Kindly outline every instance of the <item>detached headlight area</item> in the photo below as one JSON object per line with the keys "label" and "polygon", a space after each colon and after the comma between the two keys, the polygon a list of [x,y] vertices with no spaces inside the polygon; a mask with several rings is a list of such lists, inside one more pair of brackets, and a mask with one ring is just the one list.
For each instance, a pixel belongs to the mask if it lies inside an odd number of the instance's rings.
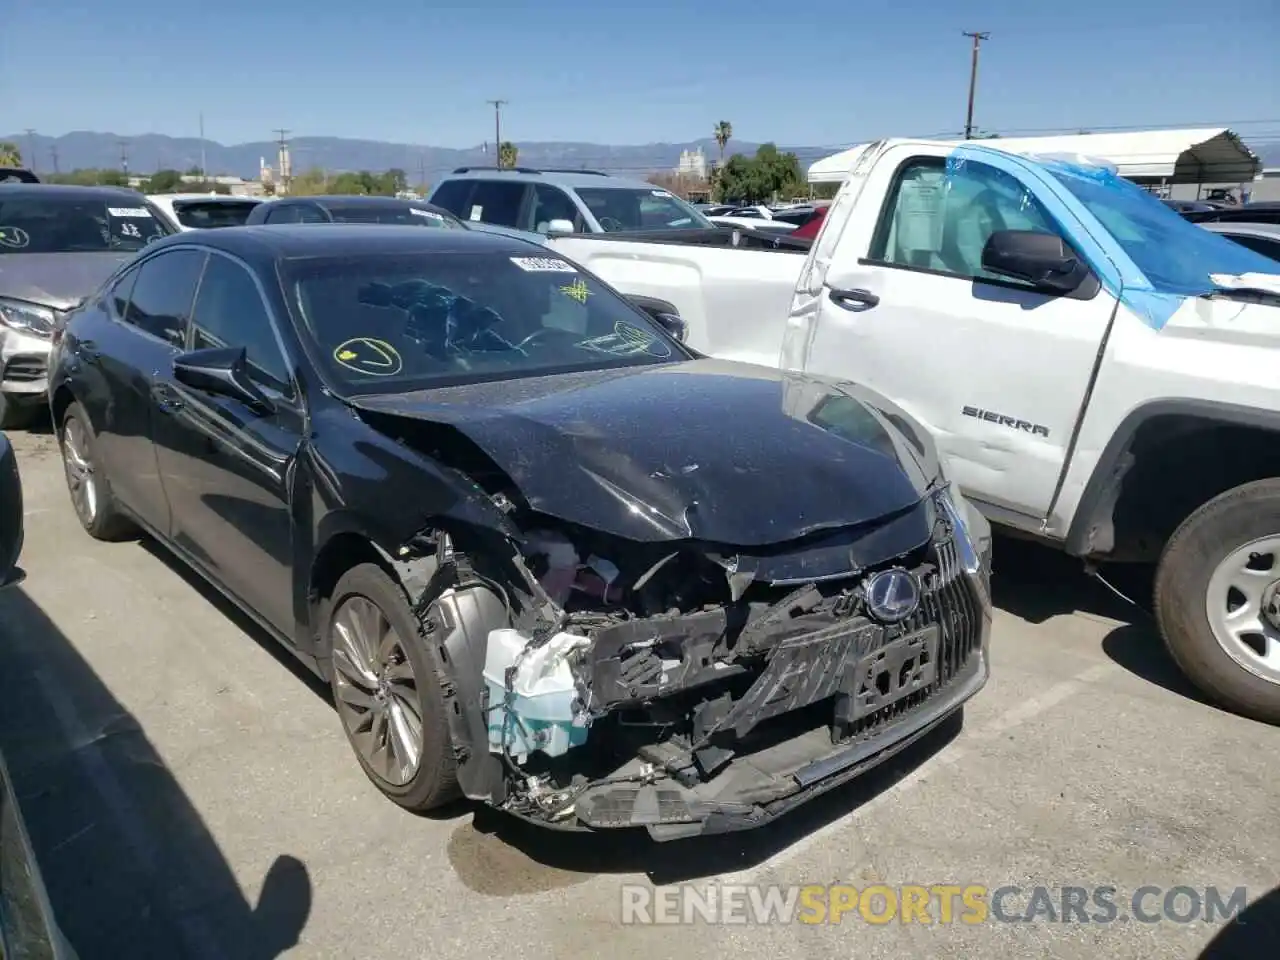
{"label": "detached headlight area", "polygon": [[46,339],[51,337],[54,329],[55,319],[54,313],[50,308],[18,300],[0,298],[0,322],[3,326],[18,332],[26,333]]}

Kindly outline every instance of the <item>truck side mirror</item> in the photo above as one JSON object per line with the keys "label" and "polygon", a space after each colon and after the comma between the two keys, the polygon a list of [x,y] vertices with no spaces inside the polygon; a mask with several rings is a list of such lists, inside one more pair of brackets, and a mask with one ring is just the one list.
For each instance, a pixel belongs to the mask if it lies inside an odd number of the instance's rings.
{"label": "truck side mirror", "polygon": [[1091,274],[1090,269],[1070,247],[1058,235],[1039,231],[1005,230],[993,232],[983,248],[981,266],[990,273],[1028,282],[1038,289],[1063,294],[1074,292]]}

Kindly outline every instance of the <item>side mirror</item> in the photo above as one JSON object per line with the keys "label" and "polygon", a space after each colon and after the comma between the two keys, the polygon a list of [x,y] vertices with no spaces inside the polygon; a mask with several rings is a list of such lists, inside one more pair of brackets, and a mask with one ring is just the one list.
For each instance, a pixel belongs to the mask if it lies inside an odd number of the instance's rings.
{"label": "side mirror", "polygon": [[640,295],[625,295],[627,299],[635,306],[643,311],[677,341],[685,343],[687,335],[687,324],[680,316],[677,307],[665,301]]}
{"label": "side mirror", "polygon": [[20,583],[24,576],[17,564],[22,549],[24,537],[24,513],[22,488],[15,454],[6,437],[0,433],[0,589]]}
{"label": "side mirror", "polygon": [[547,223],[545,233],[548,235],[562,235],[573,234],[575,231],[573,221],[565,219],[553,219]]}
{"label": "side mirror", "polygon": [[221,347],[193,351],[176,357],[173,362],[174,376],[180,382],[194,389],[238,400],[258,412],[266,414],[274,411],[274,404],[246,374],[246,352],[244,347]]}
{"label": "side mirror", "polygon": [[991,273],[1029,282],[1038,289],[1063,294],[1074,292],[1091,274],[1090,269],[1058,235],[1036,231],[1006,230],[993,232],[984,246],[981,261],[982,267]]}

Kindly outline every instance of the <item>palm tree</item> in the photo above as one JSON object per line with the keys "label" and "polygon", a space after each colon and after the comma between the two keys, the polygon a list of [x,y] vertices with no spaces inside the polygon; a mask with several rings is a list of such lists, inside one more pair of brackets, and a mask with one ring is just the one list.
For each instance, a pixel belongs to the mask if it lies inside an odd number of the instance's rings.
{"label": "palm tree", "polygon": [[498,166],[501,168],[513,168],[516,166],[518,157],[518,148],[513,142],[505,141],[500,144],[498,152]]}
{"label": "palm tree", "polygon": [[21,153],[17,145],[9,141],[0,141],[0,167],[22,167],[22,162]]}
{"label": "palm tree", "polygon": [[714,128],[714,138],[718,145],[719,149],[719,156],[720,164],[723,165],[725,149],[733,134],[732,124],[727,121],[719,121]]}

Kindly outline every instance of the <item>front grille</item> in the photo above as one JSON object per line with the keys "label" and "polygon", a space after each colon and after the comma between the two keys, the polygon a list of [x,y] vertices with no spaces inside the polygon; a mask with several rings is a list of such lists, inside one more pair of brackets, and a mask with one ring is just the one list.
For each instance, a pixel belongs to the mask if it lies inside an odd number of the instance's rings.
{"label": "front grille", "polygon": [[875,712],[860,718],[839,730],[839,743],[854,743],[874,738],[939,694],[964,672],[981,645],[983,618],[980,602],[962,568],[954,537],[934,542],[930,550],[932,563],[922,576],[924,593],[920,607],[914,615],[901,625],[900,635],[910,634],[936,624],[940,631],[935,677],[932,683]]}
{"label": "front grille", "polygon": [[4,368],[3,375],[0,379],[11,382],[33,382],[43,379],[47,373],[47,363],[43,357],[19,356],[10,360]]}

